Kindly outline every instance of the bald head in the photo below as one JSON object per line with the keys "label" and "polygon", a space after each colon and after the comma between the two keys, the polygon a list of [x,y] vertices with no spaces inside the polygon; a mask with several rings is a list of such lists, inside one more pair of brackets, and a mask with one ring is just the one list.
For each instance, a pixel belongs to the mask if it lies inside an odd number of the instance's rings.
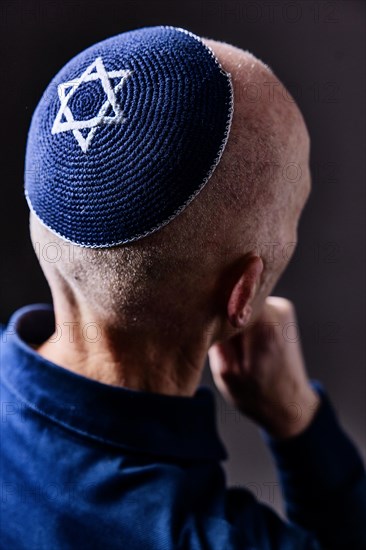
{"label": "bald head", "polygon": [[[234,194],[234,198],[244,199],[246,204],[253,209],[253,214],[265,212],[266,217],[261,219],[261,228],[266,223],[273,232],[273,223],[284,208],[298,218],[310,185],[308,164],[310,139],[302,115],[295,102],[283,85],[266,65],[248,52],[226,43],[205,39],[205,43],[214,51],[223,66],[232,76],[235,108],[230,137],[221,163],[218,168],[217,178],[221,180],[223,171],[238,170],[227,177],[230,189]],[[225,193],[225,189],[221,188],[223,201],[230,201],[231,193]],[[243,214],[247,214],[239,205],[239,209]]]}
{"label": "bald head", "polygon": [[258,302],[268,294],[290,259],[282,254],[274,256],[265,243],[276,242],[280,248],[295,240],[298,220],[310,188],[309,161],[309,137],[301,114],[294,101],[269,68],[251,54],[226,43],[203,39],[216,55],[224,69],[231,74],[234,88],[234,113],[229,138],[222,157],[209,181],[191,203],[175,218],[161,229],[138,241],[108,249],[88,249],[66,244],[31,216],[31,231],[33,243],[41,250],[50,242],[54,243],[62,253],[57,262],[51,262],[41,253],[40,261],[51,288],[55,304],[66,301],[91,310],[101,316],[106,314],[118,324],[140,325],[152,320],[159,330],[170,330],[172,318],[187,320],[194,314],[202,327],[213,316],[224,314],[222,298],[222,281],[235,281],[236,266],[253,250],[262,256],[264,265]]}

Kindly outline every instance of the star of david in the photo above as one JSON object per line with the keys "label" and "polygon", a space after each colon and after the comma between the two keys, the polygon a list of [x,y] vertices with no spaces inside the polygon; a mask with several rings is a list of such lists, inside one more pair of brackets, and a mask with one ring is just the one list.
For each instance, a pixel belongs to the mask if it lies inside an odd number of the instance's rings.
{"label": "star of david", "polygon": [[[127,79],[134,71],[128,70],[106,71],[101,57],[98,57],[82,74],[79,78],[67,82],[61,83],[58,87],[58,93],[61,105],[54,121],[51,133],[55,134],[68,131],[72,132],[83,152],[86,153],[99,126],[107,124],[115,124],[122,123],[127,119],[123,117],[123,112],[116,98],[116,94],[122,87]],[[95,117],[83,121],[75,120],[68,104],[69,101],[82,83],[95,81],[99,79],[106,95],[106,100]],[[106,113],[110,106],[115,114],[112,116],[106,116]],[[90,128],[86,137],[83,136],[80,130]],[[113,87],[111,80],[119,78],[119,82]],[[63,115],[67,121],[62,121]]]}

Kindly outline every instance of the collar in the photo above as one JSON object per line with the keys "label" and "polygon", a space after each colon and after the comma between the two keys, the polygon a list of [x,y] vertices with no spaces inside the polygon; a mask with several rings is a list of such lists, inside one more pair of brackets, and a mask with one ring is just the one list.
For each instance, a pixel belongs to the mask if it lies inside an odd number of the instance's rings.
{"label": "collar", "polygon": [[194,396],[171,396],[109,385],[82,376],[44,359],[29,344],[41,344],[53,333],[55,322],[52,305],[35,304],[21,308],[14,313],[1,337],[2,357],[2,379],[5,385],[29,408],[72,431],[94,440],[128,450],[163,457],[200,460],[227,460],[228,454],[217,432],[215,397],[209,386],[199,386]]}

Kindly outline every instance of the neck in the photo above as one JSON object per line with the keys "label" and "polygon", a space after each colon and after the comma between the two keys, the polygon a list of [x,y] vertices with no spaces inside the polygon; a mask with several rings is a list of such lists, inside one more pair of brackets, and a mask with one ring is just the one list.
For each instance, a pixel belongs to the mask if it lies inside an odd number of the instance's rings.
{"label": "neck", "polygon": [[[181,329],[170,333],[166,326],[162,331],[151,322],[145,326],[129,326],[124,323],[111,325],[109,320],[97,317],[89,312],[55,307],[56,330],[52,336],[37,349],[40,355],[56,364],[79,374],[103,383],[138,390],[177,396],[193,396],[199,384],[208,350],[212,342],[213,330],[202,330],[202,324],[182,322]],[[175,321],[174,326],[179,328],[179,324]]]}

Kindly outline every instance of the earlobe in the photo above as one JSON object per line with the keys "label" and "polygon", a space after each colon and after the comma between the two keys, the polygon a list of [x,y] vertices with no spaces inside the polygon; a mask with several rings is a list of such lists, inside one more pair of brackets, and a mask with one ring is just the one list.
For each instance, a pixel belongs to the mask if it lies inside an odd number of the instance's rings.
{"label": "earlobe", "polygon": [[230,324],[235,328],[244,328],[249,322],[251,317],[252,311],[251,303],[255,296],[259,287],[260,277],[264,267],[262,259],[258,255],[253,255],[248,259],[246,259],[242,274],[236,283],[231,292],[227,306],[227,313]]}
{"label": "earlobe", "polygon": [[250,305],[246,305],[243,310],[240,311],[238,315],[236,321],[236,328],[243,328],[248,324],[251,317],[252,312],[252,308]]}

